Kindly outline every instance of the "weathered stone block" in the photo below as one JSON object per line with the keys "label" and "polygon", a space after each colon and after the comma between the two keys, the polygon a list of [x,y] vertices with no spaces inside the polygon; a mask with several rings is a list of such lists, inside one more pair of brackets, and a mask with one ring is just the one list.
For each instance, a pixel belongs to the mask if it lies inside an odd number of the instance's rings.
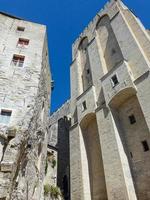
{"label": "weathered stone block", "polygon": [[2,161],[0,165],[1,172],[12,172],[14,168],[14,163],[12,162],[4,162]]}

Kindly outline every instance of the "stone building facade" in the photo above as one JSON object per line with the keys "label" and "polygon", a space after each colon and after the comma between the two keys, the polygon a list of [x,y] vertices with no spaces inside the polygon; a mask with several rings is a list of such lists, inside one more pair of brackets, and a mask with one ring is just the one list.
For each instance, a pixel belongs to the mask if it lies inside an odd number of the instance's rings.
{"label": "stone building facade", "polygon": [[[69,140],[69,131],[71,123],[70,116],[70,101],[67,101],[64,105],[51,115],[49,123],[49,133],[48,146],[48,150],[52,152],[55,156],[56,162],[57,160],[57,165],[55,169],[53,170],[49,170],[53,173],[51,176],[51,184],[54,184],[54,178],[56,178],[56,182],[55,183],[61,190],[63,194],[64,198],[64,200],[70,200],[70,169]],[[51,163],[48,164],[51,165]]]}
{"label": "stone building facade", "polygon": [[70,68],[71,92],[70,100],[49,117],[51,89],[51,76],[49,68],[46,30],[46,26],[22,20],[4,13],[0,13],[0,31],[1,35],[0,42],[0,200],[38,200],[51,199],[44,197],[44,184],[57,185],[61,188],[65,200],[150,200],[150,136],[149,132],[150,124],[150,31],[145,29],[138,18],[119,0],[110,0],[90,23],[72,46],[72,56],[73,60]]}
{"label": "stone building facade", "polygon": [[21,200],[30,199],[34,200],[43,199],[43,186],[45,174],[45,162],[47,149],[48,127],[48,119],[51,85],[51,76],[49,71],[48,50],[47,46],[46,27],[43,25],[28,22],[4,13],[0,13],[0,93],[0,200],[16,199]]}
{"label": "stone building facade", "polygon": [[149,32],[143,26],[138,18],[119,0],[110,0],[105,6],[96,16],[85,29],[73,45],[73,59],[70,70],[71,78],[71,101],[70,106],[72,122],[70,130],[70,164],[71,186],[71,200],[137,200],[149,200],[150,198],[150,135],[150,44],[150,37]]}

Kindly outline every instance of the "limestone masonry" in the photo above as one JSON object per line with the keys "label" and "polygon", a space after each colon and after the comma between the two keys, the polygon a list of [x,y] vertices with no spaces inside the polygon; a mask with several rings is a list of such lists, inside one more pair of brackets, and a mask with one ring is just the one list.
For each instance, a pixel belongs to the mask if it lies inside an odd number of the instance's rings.
{"label": "limestone masonry", "polygon": [[46,30],[45,26],[21,20],[2,13],[0,15],[0,98],[0,162],[1,160],[0,169],[0,199],[33,200],[43,199],[44,193],[43,186],[45,174],[45,163],[47,151],[48,125],[48,114],[50,98],[51,78],[49,70],[48,51],[47,47]]}
{"label": "limestone masonry", "polygon": [[110,0],[79,36],[72,46],[72,62],[70,67],[71,95],[70,99],[60,108],[49,117],[50,100],[52,83],[48,58],[46,31],[46,26],[22,20],[4,13],[0,13],[0,121],[0,200],[49,200],[53,199],[78,200],[150,200],[150,83],[150,31],[146,30],[138,18],[119,0]]}

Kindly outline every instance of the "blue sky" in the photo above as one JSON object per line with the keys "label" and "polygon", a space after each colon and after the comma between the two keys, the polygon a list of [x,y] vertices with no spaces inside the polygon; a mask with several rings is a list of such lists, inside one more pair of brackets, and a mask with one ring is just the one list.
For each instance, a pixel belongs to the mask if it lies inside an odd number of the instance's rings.
{"label": "blue sky", "polygon": [[[55,88],[52,94],[52,104],[51,111],[54,111],[69,98],[70,94],[70,78],[69,80],[71,57],[71,46],[74,41],[83,30],[84,28],[89,22],[104,5],[107,0],[0,0],[0,10],[4,11],[22,18],[28,20],[35,22],[40,23],[47,25],[48,29],[48,35],[49,49],[51,68],[52,74],[55,81]],[[142,21],[146,28],[150,28],[150,10],[149,12],[150,4],[150,0],[124,0],[124,2]]]}

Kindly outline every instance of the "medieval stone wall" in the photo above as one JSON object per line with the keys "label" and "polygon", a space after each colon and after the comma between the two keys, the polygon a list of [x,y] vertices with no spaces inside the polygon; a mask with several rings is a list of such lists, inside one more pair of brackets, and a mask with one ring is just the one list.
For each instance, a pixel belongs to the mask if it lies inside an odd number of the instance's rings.
{"label": "medieval stone wall", "polygon": [[49,123],[49,131],[48,148],[55,156],[55,158],[57,162],[57,164],[55,168],[49,167],[50,171],[52,174],[51,178],[52,177],[56,177],[55,183],[53,179],[54,178],[48,179],[50,180],[47,179],[50,183],[58,186],[61,190],[63,194],[65,200],[70,200],[70,169],[69,142],[69,138],[70,118],[70,101],[67,101],[64,105],[51,115]]}
{"label": "medieval stone wall", "polygon": [[[0,198],[9,199],[43,199],[43,184],[46,152],[47,146],[47,125],[50,97],[50,89],[51,77],[49,71],[48,54],[47,45],[46,30],[45,26],[28,22],[7,16],[8,15],[0,14],[0,29],[1,33],[0,46],[1,50],[0,77],[0,88],[1,92],[0,96],[1,108],[0,121],[1,131],[1,150],[0,187]],[[19,45],[19,39],[21,38],[29,40],[29,44],[27,46]],[[13,55],[24,57],[24,61],[15,61],[18,59]],[[23,31],[18,30],[18,26],[24,29]]]}
{"label": "medieval stone wall", "polygon": [[51,190],[46,194],[45,186],[59,186],[66,200],[138,200],[150,200],[149,188],[150,182],[149,169],[150,139],[149,135],[150,125],[150,44],[149,30],[146,30],[138,18],[119,0],[110,0],[89,24],[72,45],[72,55],[73,59],[70,70],[71,90],[71,99],[49,117],[51,89],[51,77],[49,69],[47,39],[45,26],[25,21],[0,12],[0,139],[0,200],[22,200],[26,199],[39,200],[50,199]]}
{"label": "medieval stone wall", "polygon": [[[82,199],[110,199],[108,200],[135,199],[146,200],[150,199],[148,186],[149,184],[149,169],[149,160],[148,158],[150,146],[149,131],[150,123],[149,94],[149,71],[150,65],[149,60],[150,42],[150,38],[146,30],[138,18],[119,0],[110,0],[89,24],[73,44],[72,49],[73,60],[70,68],[71,78],[71,100],[70,107],[72,120],[71,121],[72,125],[70,129],[70,163],[71,185],[71,200]],[[101,177],[99,181],[103,187],[94,187],[97,183],[96,177]],[[102,156],[101,166],[96,158],[98,154]],[[96,119],[95,126],[98,126],[93,129],[93,119]],[[91,140],[92,136],[96,143],[94,146]],[[92,166],[93,162],[96,167],[95,172]],[[98,129],[98,138],[96,135],[96,129]],[[96,145],[101,148],[97,151]],[[103,196],[101,190],[103,189]]]}

